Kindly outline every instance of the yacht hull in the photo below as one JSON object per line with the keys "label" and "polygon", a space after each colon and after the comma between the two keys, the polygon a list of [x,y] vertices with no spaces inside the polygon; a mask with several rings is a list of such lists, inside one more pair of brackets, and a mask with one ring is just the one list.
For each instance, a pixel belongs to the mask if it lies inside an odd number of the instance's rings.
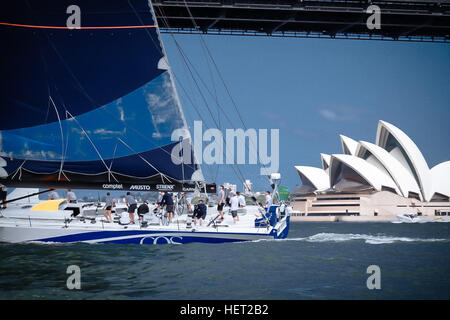
{"label": "yacht hull", "polygon": [[208,230],[203,230],[191,229],[179,230],[168,228],[163,229],[150,227],[139,229],[139,227],[123,227],[113,230],[104,229],[103,227],[88,228],[45,226],[23,226],[0,224],[0,241],[12,243],[32,242],[51,243],[73,243],[77,242],[92,243],[142,244],[185,244],[194,242],[205,243],[219,243],[230,242],[251,241],[265,239],[281,239],[287,236],[289,229],[289,216],[278,223],[276,227],[264,228],[251,228],[247,231],[223,231],[213,228],[203,228]]}

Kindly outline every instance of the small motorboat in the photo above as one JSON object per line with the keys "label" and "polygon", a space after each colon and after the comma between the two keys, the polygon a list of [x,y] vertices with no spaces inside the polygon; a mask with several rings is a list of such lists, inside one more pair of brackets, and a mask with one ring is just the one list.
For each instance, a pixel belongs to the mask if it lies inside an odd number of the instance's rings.
{"label": "small motorboat", "polygon": [[398,219],[396,222],[415,223],[419,223],[424,221],[420,218],[418,216],[416,213],[406,213],[404,214],[398,214],[396,215]]}

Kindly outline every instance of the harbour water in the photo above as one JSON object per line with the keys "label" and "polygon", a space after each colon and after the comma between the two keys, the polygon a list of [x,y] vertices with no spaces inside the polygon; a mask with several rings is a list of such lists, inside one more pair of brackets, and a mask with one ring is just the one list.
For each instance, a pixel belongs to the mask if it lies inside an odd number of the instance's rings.
{"label": "harbour water", "polygon": [[[450,223],[401,224],[385,223],[322,223],[292,223],[288,239],[239,243],[170,245],[56,244],[0,244],[0,299],[237,299],[450,299]],[[69,276],[66,269],[71,265],[79,266],[81,273],[81,289],[68,290],[66,283]],[[380,289],[368,290],[366,282],[370,275],[366,269],[373,264],[380,268]]]}

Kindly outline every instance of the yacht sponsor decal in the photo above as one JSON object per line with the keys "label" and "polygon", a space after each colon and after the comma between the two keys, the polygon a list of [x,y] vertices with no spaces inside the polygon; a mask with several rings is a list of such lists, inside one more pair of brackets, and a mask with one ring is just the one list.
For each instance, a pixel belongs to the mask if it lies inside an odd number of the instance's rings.
{"label": "yacht sponsor decal", "polygon": [[113,190],[119,189],[123,189],[123,185],[121,184],[103,184],[102,187],[104,189],[115,189]]}
{"label": "yacht sponsor decal", "polygon": [[129,189],[131,190],[146,191],[151,191],[152,189],[153,188],[149,185],[131,185]]}
{"label": "yacht sponsor decal", "polygon": [[174,189],[175,185],[171,184],[172,185],[161,184],[157,184],[156,187],[157,190],[164,191],[172,191]]}
{"label": "yacht sponsor decal", "polygon": [[[178,242],[174,240],[177,239],[181,241],[183,238],[184,237],[176,236],[146,236],[148,237],[144,237],[140,240],[140,244],[143,244],[145,239],[151,239],[153,240],[153,244],[166,244],[164,243],[171,244],[182,244],[182,242]],[[158,241],[161,239],[162,239],[162,241]]]}

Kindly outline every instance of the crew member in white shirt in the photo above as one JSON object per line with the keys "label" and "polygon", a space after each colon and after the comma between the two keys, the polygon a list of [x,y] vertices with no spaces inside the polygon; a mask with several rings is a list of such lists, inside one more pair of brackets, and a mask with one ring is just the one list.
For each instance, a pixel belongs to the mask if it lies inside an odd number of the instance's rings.
{"label": "crew member in white shirt", "polygon": [[68,188],[67,195],[67,201],[70,203],[75,203],[77,202],[77,198],[74,192],[69,189]]}
{"label": "crew member in white shirt", "polygon": [[265,206],[266,210],[268,211],[270,207],[272,204],[272,198],[269,191],[266,191],[265,196],[265,201],[266,199]]}
{"label": "crew member in white shirt", "polygon": [[[238,203],[239,207],[242,208],[246,206],[246,201],[244,196],[240,194],[239,190],[238,192],[236,192],[239,202]],[[237,221],[239,221],[239,216],[237,216]]]}
{"label": "crew member in white shirt", "polygon": [[239,207],[245,207],[246,205],[246,201],[244,196],[240,194],[239,190],[238,192],[235,193],[237,194],[239,201]]}
{"label": "crew member in white shirt", "polygon": [[233,221],[235,224],[238,219],[238,214],[237,214],[239,206],[239,200],[238,196],[233,193],[231,193],[232,196],[230,200],[231,209],[231,213],[233,218]]}
{"label": "crew member in white shirt", "polygon": [[55,200],[60,198],[57,192],[53,190],[53,191],[50,192],[49,196],[49,200]]}

